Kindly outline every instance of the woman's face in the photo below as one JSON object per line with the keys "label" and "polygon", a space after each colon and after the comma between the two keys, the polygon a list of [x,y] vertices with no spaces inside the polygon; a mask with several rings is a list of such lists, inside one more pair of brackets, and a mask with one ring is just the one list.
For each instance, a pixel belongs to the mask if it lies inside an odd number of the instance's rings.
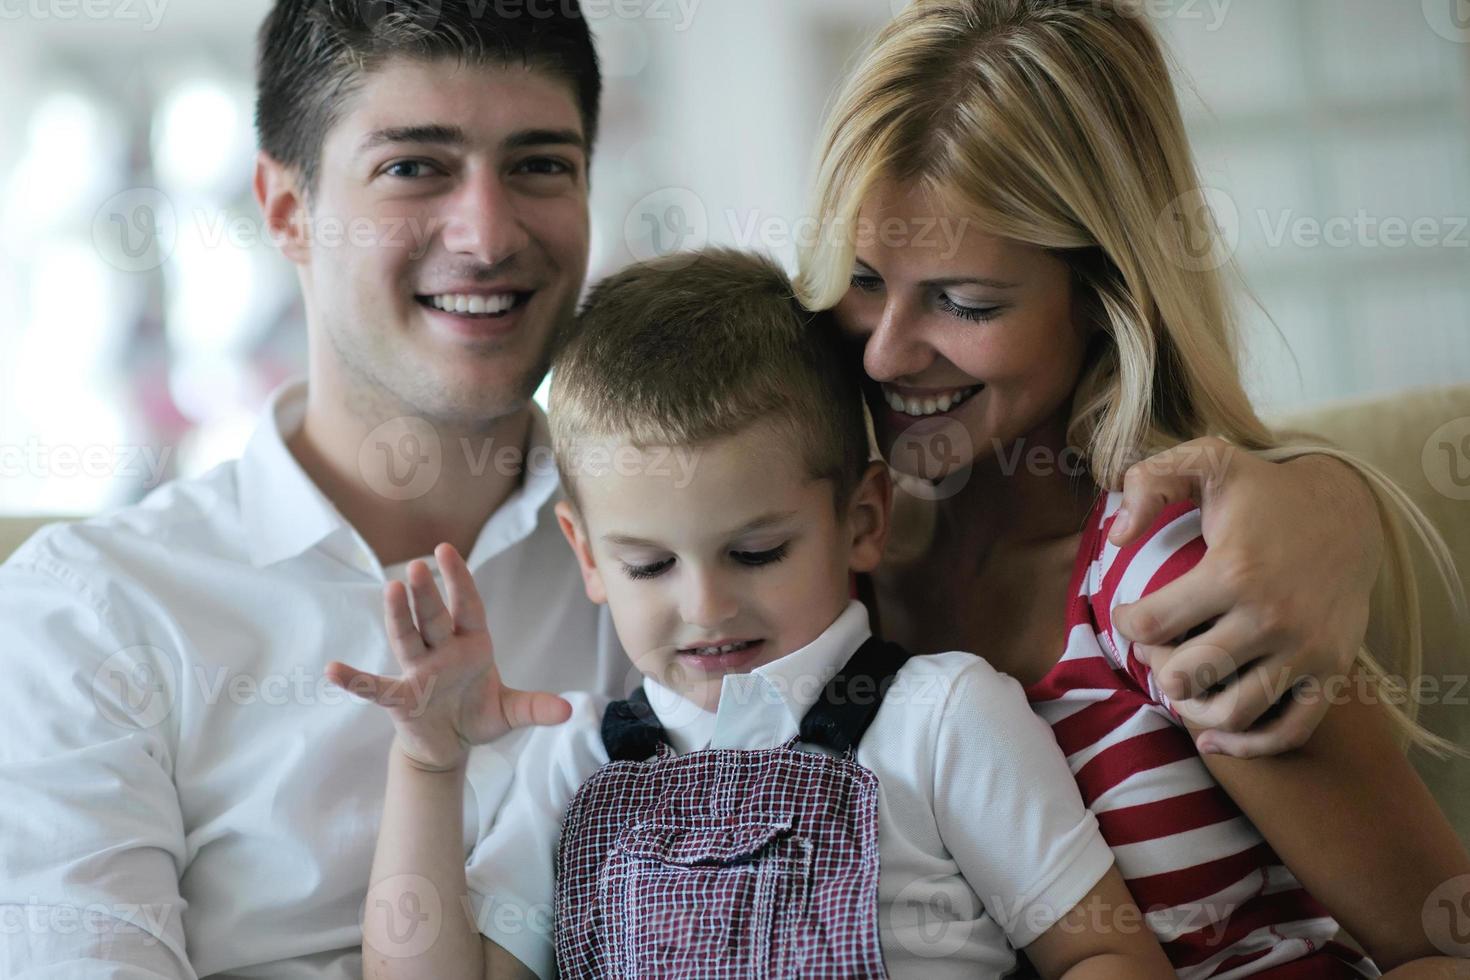
{"label": "woman's face", "polygon": [[851,286],[835,310],[844,331],[864,343],[863,365],[869,380],[867,391],[879,445],[889,463],[902,472],[931,481],[990,458],[1016,459],[1016,445],[1068,409],[1082,369],[1088,331],[1075,311],[1070,267],[1044,249],[986,234],[966,220],[939,213],[929,195],[915,187],[888,183],[879,185],[862,207],[858,228],[875,230],[860,236]]}

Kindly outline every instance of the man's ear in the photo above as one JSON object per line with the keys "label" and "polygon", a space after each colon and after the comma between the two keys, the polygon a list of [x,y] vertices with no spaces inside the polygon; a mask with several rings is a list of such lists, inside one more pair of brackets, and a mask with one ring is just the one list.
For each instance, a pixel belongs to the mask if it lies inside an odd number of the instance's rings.
{"label": "man's ear", "polygon": [[597,567],[579,517],[568,501],[559,501],[555,506],[555,512],[561,529],[579,564],[587,597],[595,604],[605,604],[607,600],[606,592],[600,572]]}
{"label": "man's ear", "polygon": [[254,196],[261,210],[268,239],[276,244],[286,258],[297,265],[308,265],[310,255],[309,218],[305,197],[300,186],[300,176],[295,170],[283,165],[263,150],[258,152],[253,182]]}
{"label": "man's ear", "polygon": [[867,573],[876,569],[882,558],[889,531],[893,498],[893,481],[887,464],[881,461],[874,461],[869,464],[849,501],[847,518],[851,536],[850,568],[856,573]]}

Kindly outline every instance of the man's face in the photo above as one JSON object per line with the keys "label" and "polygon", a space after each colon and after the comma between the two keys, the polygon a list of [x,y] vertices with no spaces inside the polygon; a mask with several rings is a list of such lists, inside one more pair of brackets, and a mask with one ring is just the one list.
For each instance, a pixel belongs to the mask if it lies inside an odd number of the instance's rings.
{"label": "man's face", "polygon": [[544,378],[555,333],[572,316],[587,270],[589,239],[587,152],[581,118],[570,85],[544,71],[523,67],[463,66],[452,60],[423,61],[400,58],[368,73],[325,139],[310,221],[317,238],[307,250],[301,273],[313,329],[313,358],[328,358],[324,374],[352,404],[377,404],[453,425],[479,425],[522,408]]}

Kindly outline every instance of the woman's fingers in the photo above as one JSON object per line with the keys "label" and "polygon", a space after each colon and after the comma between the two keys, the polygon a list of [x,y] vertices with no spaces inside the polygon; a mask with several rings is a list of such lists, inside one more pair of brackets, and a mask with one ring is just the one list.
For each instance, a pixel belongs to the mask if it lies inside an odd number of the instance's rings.
{"label": "woman's fingers", "polygon": [[454,632],[454,623],[442,599],[428,567],[424,562],[415,560],[408,566],[408,584],[413,600],[413,609],[420,634],[425,645],[430,648],[443,644]]}
{"label": "woman's fingers", "polygon": [[1319,698],[1301,698],[1291,694],[1285,701],[1279,714],[1267,723],[1244,732],[1233,732],[1215,729],[1199,732],[1196,743],[1201,752],[1221,754],[1246,759],[1276,755],[1305,746],[1325,716],[1330,705],[1327,699]]}
{"label": "woman's fingers", "polygon": [[1181,444],[1134,465],[1125,473],[1122,504],[1109,533],[1109,542],[1121,547],[1131,543],[1156,522],[1166,507],[1184,501],[1202,502],[1219,481],[1233,461],[1237,448],[1217,437],[1206,437]]}
{"label": "woman's fingers", "polygon": [[1158,646],[1174,643],[1195,629],[1223,615],[1232,609],[1237,599],[1217,570],[1209,552],[1195,567],[1137,602],[1116,606],[1112,613],[1112,625],[1127,638],[1139,644]]}
{"label": "woman's fingers", "polygon": [[435,551],[435,556],[443,573],[448,597],[448,606],[455,630],[461,632],[486,630],[486,621],[484,607],[471,573],[457,549],[447,543],[441,543]]}

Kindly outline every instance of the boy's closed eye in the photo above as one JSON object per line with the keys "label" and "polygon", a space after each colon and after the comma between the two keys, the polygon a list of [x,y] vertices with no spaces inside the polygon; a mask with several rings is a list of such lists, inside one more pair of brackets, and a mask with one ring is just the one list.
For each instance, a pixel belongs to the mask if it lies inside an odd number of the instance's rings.
{"label": "boy's closed eye", "polygon": [[[785,559],[788,555],[790,542],[785,542],[775,547],[759,551],[747,551],[733,550],[728,553],[731,559],[741,565],[749,567],[759,567],[776,563]],[[630,578],[641,580],[656,577],[666,571],[674,565],[675,559],[671,557],[654,562],[640,563],[622,562],[623,569]]]}

